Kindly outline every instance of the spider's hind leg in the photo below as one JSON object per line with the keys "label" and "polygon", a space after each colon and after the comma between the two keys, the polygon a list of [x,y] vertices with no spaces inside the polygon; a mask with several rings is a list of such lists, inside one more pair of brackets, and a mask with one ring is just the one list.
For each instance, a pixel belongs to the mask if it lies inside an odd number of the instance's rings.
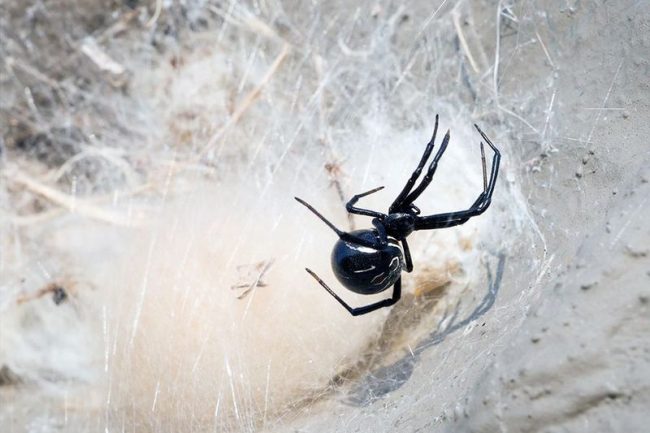
{"label": "spider's hind leg", "polygon": [[391,306],[398,302],[401,297],[401,277],[397,280],[393,287],[393,293],[391,298],[386,299],[361,307],[351,307],[330,288],[329,288],[325,282],[312,271],[306,267],[306,270],[321,286],[345,308],[352,316],[356,316],[366,314],[382,308]]}
{"label": "spider's hind leg", "polygon": [[332,223],[328,220],[312,206],[303,200],[297,197],[294,197],[297,202],[298,200],[298,202],[306,207],[320,219],[334,231],[335,231],[338,236],[340,237],[345,233],[339,229]]}
{"label": "spider's hind leg", "polygon": [[370,241],[368,241],[362,238],[343,231],[339,229],[332,223],[328,220],[321,214],[312,206],[303,200],[297,197],[294,197],[296,201],[297,201],[306,207],[334,231],[338,236],[341,239],[364,246],[372,248],[376,248],[376,244]]}

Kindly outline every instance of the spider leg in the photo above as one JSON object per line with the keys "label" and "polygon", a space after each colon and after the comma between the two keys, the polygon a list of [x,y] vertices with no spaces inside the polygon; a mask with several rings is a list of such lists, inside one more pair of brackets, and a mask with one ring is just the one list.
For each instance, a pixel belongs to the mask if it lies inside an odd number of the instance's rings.
{"label": "spider leg", "polygon": [[419,185],[404,199],[404,205],[408,205],[415,201],[430,184],[437,168],[438,164],[448,145],[450,138],[450,131],[447,132],[442,142],[440,147],[431,162],[428,169],[426,174]]}
{"label": "spider leg", "polygon": [[377,218],[384,218],[386,215],[382,213],[370,210],[354,207],[354,204],[361,198],[374,193],[384,188],[384,186],[380,186],[366,192],[355,195],[346,203],[346,209],[349,213],[361,215],[370,216]]}
{"label": "spider leg", "polygon": [[401,278],[394,284],[393,289],[392,297],[387,299],[382,300],[375,303],[360,307],[351,307],[331,289],[327,285],[324,281],[319,278],[314,272],[307,268],[306,271],[333,297],[353,316],[363,315],[382,308],[391,306],[398,302],[401,296]]}
{"label": "spider leg", "polygon": [[487,172],[484,153],[483,143],[481,142],[482,165],[483,169],[484,189],[469,209],[461,211],[445,213],[422,217],[417,217],[415,223],[415,230],[424,230],[451,227],[465,223],[470,218],[481,214],[490,206],[492,196],[496,183],[500,161],[500,152],[476,124],[476,128],[494,152],[489,182],[487,179]]}
{"label": "spider leg", "polygon": [[406,265],[406,272],[410,273],[413,269],[413,265],[412,261],[409,247],[407,242],[405,238],[404,240],[403,238],[402,243]]}
{"label": "spider leg", "polygon": [[[490,200],[496,183],[500,161],[501,155],[499,151],[496,147],[482,130],[475,123],[475,127],[480,134],[490,147],[494,153],[493,158],[490,177],[489,183],[485,189],[487,195]],[[486,169],[485,164],[485,160],[483,157],[483,162],[484,180],[485,178]],[[481,146],[483,149],[483,145],[481,142]]]}
{"label": "spider leg", "polygon": [[301,199],[297,197],[294,197],[297,201],[306,207],[311,211],[334,231],[335,231],[338,236],[341,237],[344,232],[340,230],[335,226],[314,208],[309,204]]}
{"label": "spider leg", "polygon": [[314,208],[310,205],[298,197],[294,197],[297,201],[306,207],[316,215],[320,219],[327,225],[338,235],[340,239],[354,243],[364,246],[372,248],[376,248],[377,244],[372,242],[342,231],[335,226]]}
{"label": "spider leg", "polygon": [[415,230],[423,230],[447,228],[463,224],[468,221],[471,217],[479,215],[483,212],[476,213],[471,209],[459,212],[457,214],[464,214],[459,216],[453,216],[454,213],[432,215],[424,218],[432,218],[426,221],[417,222]]}
{"label": "spider leg", "polygon": [[373,226],[375,227],[379,235],[380,241],[380,245],[385,246],[388,242],[388,238],[385,226],[384,225],[379,218],[374,218],[372,221]]}
{"label": "spider leg", "polygon": [[418,165],[407,182],[403,189],[391,205],[389,209],[389,213],[393,213],[404,205],[404,200],[411,190],[417,179],[420,175],[426,162],[433,150],[438,127],[439,116],[436,114],[435,124],[432,138],[427,145]]}

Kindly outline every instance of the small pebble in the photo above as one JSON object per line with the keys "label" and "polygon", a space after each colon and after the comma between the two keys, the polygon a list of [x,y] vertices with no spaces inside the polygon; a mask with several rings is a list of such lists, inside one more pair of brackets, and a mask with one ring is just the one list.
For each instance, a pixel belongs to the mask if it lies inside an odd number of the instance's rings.
{"label": "small pebble", "polygon": [[624,253],[630,257],[635,258],[643,258],[648,256],[649,250],[647,249],[636,248],[632,246],[628,245],[626,245],[624,249]]}
{"label": "small pebble", "polygon": [[581,284],[580,289],[584,291],[586,291],[597,285],[597,281],[591,281],[593,282],[589,282]]}
{"label": "small pebble", "polygon": [[582,178],[583,174],[583,170],[582,167],[580,167],[576,170],[575,175],[575,177],[578,178]]}

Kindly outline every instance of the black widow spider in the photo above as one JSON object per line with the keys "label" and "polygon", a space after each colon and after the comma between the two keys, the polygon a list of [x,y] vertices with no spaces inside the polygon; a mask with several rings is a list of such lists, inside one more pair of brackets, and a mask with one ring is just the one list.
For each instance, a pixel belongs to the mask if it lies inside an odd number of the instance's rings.
{"label": "black widow spider", "polygon": [[[354,196],[345,206],[349,213],[373,217],[373,229],[358,230],[347,233],[340,230],[306,202],[297,197],[294,198],[306,207],[336,232],[339,237],[331,253],[331,265],[337,278],[345,287],[354,292],[367,295],[380,293],[393,285],[393,297],[360,307],[351,307],[321,280],[314,272],[306,267],[306,271],[349,312],[354,316],[366,314],[381,308],[391,306],[400,300],[401,294],[401,271],[411,272],[413,268],[410,252],[406,239],[413,231],[445,228],[463,224],[474,216],[480,215],[489,207],[497,178],[500,159],[500,152],[478,126],[474,125],[482,137],[494,152],[489,182],[487,178],[485,153],[483,143],[480,144],[483,173],[484,190],[468,210],[419,217],[420,209],[413,203],[429,185],[450,139],[450,131],[447,132],[424,177],[417,187],[413,187],[433,150],[438,126],[438,116],[436,116],[433,137],[427,145],[422,158],[401,192],[390,206],[387,214],[355,207],[358,199],[381,190],[383,186]],[[404,251],[399,247],[400,241]]]}

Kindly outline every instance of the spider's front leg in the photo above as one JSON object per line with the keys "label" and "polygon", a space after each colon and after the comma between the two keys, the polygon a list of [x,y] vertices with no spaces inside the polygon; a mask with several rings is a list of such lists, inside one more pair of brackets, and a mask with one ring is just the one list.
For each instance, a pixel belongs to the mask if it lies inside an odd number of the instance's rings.
{"label": "spider's front leg", "polygon": [[408,195],[404,200],[404,205],[408,206],[412,204],[424,191],[430,184],[437,169],[439,162],[447,148],[450,140],[450,131],[448,130],[439,148],[431,162],[425,175],[418,186],[412,191]]}
{"label": "spider's front leg", "polygon": [[500,152],[496,147],[477,125],[474,125],[493,151],[493,156],[490,177],[488,182],[485,156],[483,143],[481,142],[481,149],[484,189],[469,209],[456,212],[452,212],[416,218],[415,225],[415,230],[423,230],[445,228],[462,224],[468,221],[472,217],[482,214],[489,207],[496,183],[500,161]]}
{"label": "spider's front leg", "polygon": [[433,150],[438,128],[439,120],[439,116],[436,114],[433,136],[427,145],[419,163],[404,187],[400,193],[389,208],[389,213],[394,213],[403,206],[406,198],[409,194],[413,186],[423,170],[425,164]]}

